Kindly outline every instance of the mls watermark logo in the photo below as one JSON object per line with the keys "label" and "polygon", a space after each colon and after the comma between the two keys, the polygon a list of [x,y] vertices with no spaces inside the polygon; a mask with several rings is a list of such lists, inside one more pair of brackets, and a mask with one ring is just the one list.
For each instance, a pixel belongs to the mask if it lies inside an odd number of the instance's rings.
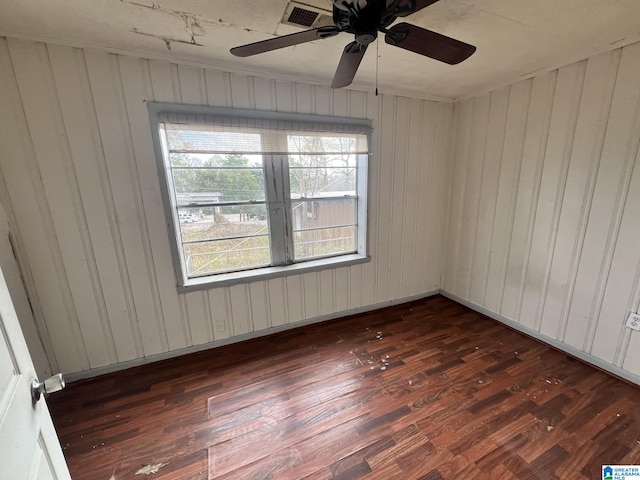
{"label": "mls watermark logo", "polygon": [[602,480],[640,480],[640,466],[634,465],[618,465],[606,466],[602,465]]}

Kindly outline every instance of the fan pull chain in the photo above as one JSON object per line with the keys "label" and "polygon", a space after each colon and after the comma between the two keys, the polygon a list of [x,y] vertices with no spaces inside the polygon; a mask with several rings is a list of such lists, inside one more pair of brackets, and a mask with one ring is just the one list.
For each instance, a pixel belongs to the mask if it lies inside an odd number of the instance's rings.
{"label": "fan pull chain", "polygon": [[378,84],[379,64],[379,37],[377,37],[376,40],[376,72],[375,77],[376,75],[375,82],[375,96],[378,96]]}

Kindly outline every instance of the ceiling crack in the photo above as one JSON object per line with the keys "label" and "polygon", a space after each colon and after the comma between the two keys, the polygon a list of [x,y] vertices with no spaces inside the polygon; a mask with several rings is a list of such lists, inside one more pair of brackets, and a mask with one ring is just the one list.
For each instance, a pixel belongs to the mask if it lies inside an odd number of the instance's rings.
{"label": "ceiling crack", "polygon": [[141,35],[159,39],[165,43],[168,50],[171,50],[171,43],[178,43],[196,46],[204,46],[204,45],[196,42],[194,37],[192,36],[190,40],[186,40],[169,37],[143,32],[137,29],[138,28],[133,28],[131,32]]}

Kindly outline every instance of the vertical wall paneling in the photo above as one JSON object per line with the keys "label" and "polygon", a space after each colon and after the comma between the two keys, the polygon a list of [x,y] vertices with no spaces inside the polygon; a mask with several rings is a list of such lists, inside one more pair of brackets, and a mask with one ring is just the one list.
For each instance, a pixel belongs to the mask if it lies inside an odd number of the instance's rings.
{"label": "vertical wall paneling", "polygon": [[103,314],[98,307],[99,284],[94,270],[89,267],[88,259],[92,253],[86,225],[85,216],[77,185],[74,180],[75,174],[70,158],[68,141],[63,122],[46,45],[17,42],[9,46],[19,88],[28,91],[28,95],[22,94],[22,103],[32,139],[39,173],[42,178],[45,196],[49,206],[57,243],[67,277],[63,282],[68,311],[73,315],[71,321],[79,327],[85,347],[86,354],[91,367],[107,365],[115,360],[113,348],[109,348],[111,332],[104,330]]}
{"label": "vertical wall paneling", "polygon": [[267,283],[263,281],[254,282],[249,285],[251,309],[251,316],[253,323],[253,328],[256,330],[263,330],[271,327],[270,314],[269,298],[267,290]]}
{"label": "vertical wall paneling", "polygon": [[[4,176],[0,174],[0,236],[0,264],[23,331],[38,377],[47,377],[56,371],[48,357],[55,359],[51,342],[46,330],[41,328],[43,318],[37,301],[30,301],[28,291],[34,292],[32,275],[28,267],[18,264],[18,259],[24,259],[25,246],[20,237],[13,234],[13,230],[17,230],[18,223],[9,193],[9,187]],[[0,41],[0,92],[15,92],[17,87],[10,68],[3,69],[9,59],[4,39]],[[0,111],[4,113],[3,117],[11,118],[14,108],[7,96],[0,93]],[[5,124],[0,119],[0,144],[7,140],[6,134],[13,133],[4,130]],[[23,163],[24,157],[18,156],[19,161]],[[39,334],[38,329],[43,331],[42,339]],[[17,121],[11,121],[15,128]],[[24,119],[19,123],[24,126]]]}
{"label": "vertical wall paneling", "polygon": [[322,270],[317,277],[318,278],[319,292],[319,306],[321,315],[327,315],[336,311],[335,300],[335,285],[336,269]]}
{"label": "vertical wall paneling", "polygon": [[[637,80],[640,69],[640,44],[635,44],[622,50],[617,79],[602,156],[602,160],[595,187],[593,204],[589,221],[600,228],[599,235],[606,235],[606,244],[601,253],[603,259],[592,302],[593,317],[586,334],[584,349],[613,362],[623,322],[628,313],[633,293],[635,270],[638,260],[638,247],[631,251],[625,248],[629,238],[621,238],[622,226],[626,227],[624,233],[637,232],[637,227],[630,227],[622,222],[624,214],[634,212],[633,200],[638,198],[637,193],[628,191],[634,172],[637,176],[637,162],[640,139],[640,87]],[[638,224],[638,216],[633,220],[627,215],[625,220]],[[608,217],[601,216],[608,213]]]}
{"label": "vertical wall paneling", "polygon": [[198,345],[210,342],[214,339],[214,335],[211,323],[209,320],[209,316],[206,310],[205,298],[206,292],[197,291],[185,294],[185,300],[189,322],[191,338],[194,345]]}
{"label": "vertical wall paneling", "polygon": [[448,292],[456,293],[456,281],[458,269],[458,253],[460,246],[460,229],[462,229],[465,188],[467,173],[467,161],[469,154],[469,143],[471,132],[471,122],[474,102],[470,99],[456,104],[455,109],[456,135],[450,179],[451,185],[448,206],[448,227],[446,253],[446,263],[447,267],[444,273],[443,286]]}
{"label": "vertical wall paneling", "polygon": [[[275,83],[276,107],[277,111],[288,112],[295,112],[295,96],[294,83],[283,81],[276,81]],[[237,106],[235,100],[233,106]]]}
{"label": "vertical wall paneling", "polygon": [[359,91],[349,91],[349,115],[355,118],[367,118],[367,95],[374,99],[377,98],[373,95],[369,95],[365,92]]}
{"label": "vertical wall paneling", "polygon": [[405,200],[406,165],[408,161],[409,125],[410,117],[410,103],[407,98],[399,97],[396,101],[396,112],[394,124],[394,151],[393,155],[394,161],[391,205],[391,214],[388,231],[389,239],[389,277],[401,280],[389,283],[389,298],[398,298],[403,285],[402,280],[403,275],[402,248],[404,246]]}
{"label": "vertical wall paneling", "polygon": [[209,298],[208,305],[211,310],[211,314],[213,329],[213,333],[215,340],[221,340],[226,339],[232,336],[230,329],[230,320],[228,298],[228,289],[210,289],[208,293]]}
{"label": "vertical wall paneling", "polygon": [[290,277],[285,278],[285,288],[287,303],[287,319],[288,323],[295,323],[305,318],[304,309],[303,285],[300,277]]}
{"label": "vertical wall paneling", "polygon": [[208,104],[212,106],[225,107],[231,107],[231,92],[230,77],[228,73],[211,70],[205,70],[205,79],[207,92]]}
{"label": "vertical wall paneling", "polygon": [[[396,100],[393,96],[383,95],[382,102],[380,128],[382,138],[380,141],[377,177],[375,180],[377,184],[370,196],[375,203],[374,208],[377,213],[377,224],[385,228],[378,228],[373,232],[372,239],[375,243],[376,264],[377,290],[376,302],[381,302],[389,299],[390,258],[392,246],[390,245],[392,230],[391,225],[393,205],[394,156],[396,104]],[[392,193],[383,197],[382,191]]]}
{"label": "vertical wall paneling", "polygon": [[[446,234],[447,202],[449,191],[446,181],[449,177],[448,167],[452,154],[451,144],[453,137],[453,110],[446,104],[437,104],[430,102],[425,102],[423,121],[424,140],[428,143],[423,143],[421,147],[421,183],[426,183],[427,197],[426,207],[421,202],[422,214],[421,220],[426,236],[426,247],[420,265],[423,270],[422,275],[422,287],[415,290],[421,292],[431,292],[440,288],[441,274],[444,264],[445,238]],[[427,115],[435,119],[435,124],[425,120]],[[442,252],[436,256],[432,252]],[[439,224],[439,228],[432,227]]]}
{"label": "vertical wall paneling", "polygon": [[365,283],[365,267],[362,265],[355,265],[349,268],[349,282],[347,286],[348,290],[349,308],[353,309],[361,307],[363,304],[363,291]]}
{"label": "vertical wall paneling", "polygon": [[237,74],[229,74],[231,89],[230,87],[231,101],[231,106],[235,108],[251,108],[252,104],[254,104],[253,97],[253,90],[251,87],[252,79],[246,76]]}
{"label": "vertical wall paneling", "polygon": [[268,281],[268,293],[269,301],[271,326],[273,327],[285,325],[289,322],[287,315],[287,308],[288,304],[287,297],[287,287],[285,278],[275,278]]}
{"label": "vertical wall paneling", "polygon": [[350,114],[349,103],[352,93],[347,90],[343,89],[334,89],[331,94],[333,102],[331,109],[333,115],[338,116],[346,117]]}
{"label": "vertical wall paneling", "polygon": [[[233,338],[237,336],[413,296],[438,288],[445,188],[441,177],[446,171],[453,105],[386,95],[379,97],[360,91],[339,90],[205,69],[187,65],[15,40],[1,40],[0,61],[2,65],[0,102],[10,114],[2,118],[0,172],[7,187],[5,200],[16,225],[16,239],[34,307],[39,334],[43,338],[50,363],[68,374]],[[146,106],[147,101],[171,102],[329,115],[371,119],[373,126],[369,175],[369,263],[183,294],[177,292]]]}
{"label": "vertical wall paneling", "polygon": [[148,62],[150,75],[152,84],[153,100],[157,102],[181,102],[180,84],[177,72],[177,66],[165,62],[150,60]]}
{"label": "vertical wall paneling", "polygon": [[509,249],[502,305],[502,314],[517,321],[530,328],[534,325],[524,323],[520,316],[523,295],[525,284],[524,279],[527,272],[529,253],[531,246],[531,237],[540,188],[540,181],[542,173],[555,87],[557,72],[525,81],[532,84],[527,117],[521,165],[520,176],[517,180],[517,193]]}
{"label": "vertical wall paneling", "polygon": [[476,303],[483,303],[487,286],[486,282],[488,269],[493,253],[491,242],[493,237],[498,190],[504,144],[506,123],[506,113],[509,96],[508,88],[490,93],[489,115],[487,129],[487,136],[484,147],[484,162],[478,206],[478,216],[474,236],[475,240],[471,264],[469,298]]}
{"label": "vertical wall paneling", "polygon": [[234,285],[229,288],[229,293],[231,310],[231,314],[233,319],[232,326],[233,334],[237,336],[249,333],[254,331],[251,316],[251,312],[249,303],[248,288],[247,284],[241,284],[239,285]]}
{"label": "vertical wall paneling", "polygon": [[[609,280],[602,303],[601,318],[595,329],[592,354],[607,359],[613,358],[613,363],[636,374],[640,374],[640,333],[626,328],[622,326],[630,312],[640,312],[640,252],[638,248],[638,240],[640,236],[640,170],[640,150],[635,156],[635,164],[622,219],[615,251],[612,260]],[[640,124],[635,135],[640,138]],[[636,269],[632,269],[634,262]]]}
{"label": "vertical wall paneling", "polygon": [[351,308],[350,290],[351,276],[351,270],[348,268],[342,268],[335,270],[334,289],[334,306],[333,304],[334,311],[345,311]]}
{"label": "vertical wall paneling", "polygon": [[85,60],[87,65],[109,178],[116,214],[125,255],[126,267],[128,275],[128,287],[134,300],[135,315],[145,355],[157,354],[163,351],[162,335],[158,328],[158,320],[156,315],[158,311],[157,298],[154,294],[154,272],[149,270],[151,257],[145,225],[145,218],[134,155],[134,151],[117,56],[97,52],[85,53]]}
{"label": "vertical wall paneling", "polygon": [[[490,118],[484,158],[465,151],[467,139],[485,137],[485,130],[467,106],[472,101],[475,109],[482,96],[457,105],[456,150],[449,211],[449,250],[458,244],[459,255],[447,255],[444,289],[464,300],[514,321],[538,336],[566,345],[568,350],[581,352],[596,363],[637,375],[640,371],[640,335],[624,326],[627,315],[640,307],[640,251],[637,246],[640,233],[640,176],[638,166],[640,132],[640,43],[604,53],[509,87],[504,135],[492,129]],[[489,179],[480,183],[479,224],[474,233],[464,226],[474,215],[474,203],[465,201],[475,193],[474,179],[477,175]],[[473,272],[489,261],[486,280],[472,275],[470,290],[462,288],[470,264]],[[482,230],[492,217],[494,225],[489,250]],[[496,201],[483,201],[495,195],[494,162],[500,161]],[[474,248],[470,257],[464,253],[467,248]],[[490,94],[493,108],[496,91]]]}
{"label": "vertical wall paneling", "polygon": [[321,115],[332,115],[332,90],[327,88],[315,87],[313,91],[315,110],[316,114]]}
{"label": "vertical wall paneling", "polygon": [[419,179],[420,163],[427,160],[420,155],[420,139],[422,135],[422,101],[416,99],[410,101],[407,114],[406,161],[403,183],[404,183],[402,204],[404,219],[402,228],[401,255],[401,283],[400,287],[402,291],[412,291],[417,282],[415,277],[421,277],[424,273],[421,265],[416,264],[418,251],[429,248],[425,241],[426,237],[423,226],[419,220],[418,214],[422,206],[418,205],[419,195]]}
{"label": "vertical wall paneling", "polygon": [[[553,251],[557,237],[560,214],[573,140],[578,114],[578,110],[584,74],[585,61],[562,69],[558,73],[545,155],[530,252],[521,309],[521,318],[522,322],[533,326],[534,330],[540,331],[542,312],[547,291]],[[545,324],[544,334],[548,334],[557,327]]]}
{"label": "vertical wall paneling", "polygon": [[465,187],[460,238],[457,255],[458,269],[456,276],[456,291],[467,299],[471,286],[471,276],[473,260],[474,236],[477,229],[480,201],[480,197],[485,157],[485,149],[490,108],[491,95],[485,95],[474,99],[473,116],[471,120],[471,130],[465,178]]}
{"label": "vertical wall paneling", "polygon": [[607,118],[614,84],[617,64],[617,55],[607,54],[590,59],[587,64],[584,83],[579,108],[579,113],[570,155],[567,177],[563,195],[557,234],[549,276],[541,322],[541,331],[555,338],[564,338],[565,334],[569,300],[573,287],[586,228],[586,221],[591,203],[591,197],[601,154],[605,123],[601,120]]}
{"label": "vertical wall paneling", "polygon": [[[420,113],[416,118],[412,117],[412,128],[418,128],[421,136],[416,140],[415,151],[411,151],[409,157],[417,156],[418,160],[415,164],[415,170],[411,172],[411,176],[417,183],[417,190],[414,197],[408,196],[406,201],[415,203],[414,212],[414,220],[413,233],[415,245],[410,258],[413,265],[412,284],[407,287],[412,291],[416,292],[430,291],[428,278],[433,275],[432,271],[436,265],[436,259],[429,254],[437,248],[434,242],[434,233],[438,231],[427,228],[429,221],[433,221],[431,202],[437,200],[434,194],[439,188],[438,183],[445,183],[440,179],[434,183],[433,179],[439,175],[437,167],[439,163],[436,158],[436,144],[438,135],[444,135],[447,130],[440,124],[436,106],[428,102],[421,104]],[[444,198],[440,200],[440,208],[447,203]]]}
{"label": "vertical wall paneling", "polygon": [[638,106],[640,91],[636,80],[639,70],[640,49],[638,45],[633,45],[622,50],[617,71],[616,84],[611,103],[600,163],[594,188],[581,261],[578,269],[565,338],[566,342],[579,348],[590,348],[595,325],[591,324],[592,319],[598,315],[608,277],[607,267],[613,253],[612,235],[617,233],[617,218],[621,213],[620,185],[634,160],[634,150],[638,137],[637,124],[639,115]]}
{"label": "vertical wall paneling", "polygon": [[295,86],[295,98],[296,112],[303,114],[311,114],[315,113],[315,101],[313,94],[313,89],[315,88],[310,85],[296,83]]}
{"label": "vertical wall paneling", "polygon": [[302,294],[304,309],[304,318],[312,318],[321,315],[320,296],[320,289],[319,274],[316,272],[302,274],[302,284],[303,294]]}
{"label": "vertical wall paneling", "polygon": [[275,109],[276,100],[274,82],[271,80],[258,77],[255,77],[253,81],[255,94],[255,108],[261,110],[267,110],[271,111]]}
{"label": "vertical wall paneling", "polygon": [[523,148],[531,90],[531,81],[517,83],[509,88],[509,94],[506,118],[498,187],[493,224],[492,238],[490,243],[491,251],[486,279],[484,283],[484,303],[491,311],[500,312],[504,291],[509,245],[512,236],[515,210],[517,202],[518,186],[518,179],[521,171]]}
{"label": "vertical wall paneling", "polygon": [[[52,237],[52,228],[47,205],[40,185],[34,179],[38,179],[33,149],[16,79],[13,71],[6,39],[0,39],[0,110],[5,113],[0,116],[0,145],[5,146],[0,159],[3,163],[2,174],[3,186],[7,187],[3,194],[3,204],[8,218],[15,221],[10,228],[19,232],[26,232],[26,235],[14,235],[14,242],[23,274],[27,290],[33,302],[34,315],[49,362],[53,370],[60,364],[70,365],[82,363],[82,353],[76,349],[83,344],[74,338],[74,348],[66,352],[65,359],[57,357],[55,347],[48,329],[58,326],[61,330],[60,339],[71,337],[80,331],[73,328],[66,318],[61,319],[58,314],[59,325],[48,326],[44,320],[44,316],[38,294],[42,283],[46,284],[48,278],[56,278],[55,252],[49,252],[50,245],[42,245],[42,239]],[[45,296],[45,300],[53,301],[51,306],[57,314],[65,310],[65,306],[61,295],[52,290],[48,294],[44,291],[39,294]],[[29,257],[19,253],[35,250],[40,253],[37,258]],[[32,212],[31,216],[19,215],[23,210]]]}
{"label": "vertical wall paneling", "polygon": [[[116,352],[118,362],[137,358],[141,352],[140,344],[136,344],[130,311],[131,299],[127,297],[121,281],[122,259],[118,254],[120,248],[117,237],[114,207],[109,185],[89,83],[82,52],[78,50],[49,46],[49,56],[60,102],[61,112],[70,147],[70,158],[73,163],[84,211],[93,252],[88,260],[95,270],[99,283],[96,293],[96,301],[103,314],[103,331],[108,333],[102,341]],[[119,258],[118,262],[113,262],[112,258]],[[92,163],[86,159],[96,159]]]}
{"label": "vertical wall paneling", "polygon": [[201,105],[209,104],[207,99],[208,93],[204,71],[200,68],[184,65],[178,65],[178,72],[182,102],[186,104]]}
{"label": "vertical wall paneling", "polygon": [[56,371],[51,366],[38,332],[38,328],[32,306],[28,296],[25,283],[23,279],[22,270],[16,260],[16,251],[22,251],[22,246],[16,242],[11,232],[16,224],[15,218],[10,218],[4,205],[12,206],[10,200],[6,193],[6,184],[0,176],[0,266],[17,316],[25,339],[29,339],[28,350],[33,362],[37,376],[41,378],[46,378]]}

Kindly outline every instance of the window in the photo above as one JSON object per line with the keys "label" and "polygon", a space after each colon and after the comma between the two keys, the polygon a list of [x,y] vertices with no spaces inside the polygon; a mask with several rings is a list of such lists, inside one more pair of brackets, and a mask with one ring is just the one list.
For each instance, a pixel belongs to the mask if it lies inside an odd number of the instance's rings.
{"label": "window", "polygon": [[151,103],[149,108],[165,207],[179,286],[186,287],[243,281],[257,277],[274,276],[366,260],[367,177],[369,121],[340,118]]}

